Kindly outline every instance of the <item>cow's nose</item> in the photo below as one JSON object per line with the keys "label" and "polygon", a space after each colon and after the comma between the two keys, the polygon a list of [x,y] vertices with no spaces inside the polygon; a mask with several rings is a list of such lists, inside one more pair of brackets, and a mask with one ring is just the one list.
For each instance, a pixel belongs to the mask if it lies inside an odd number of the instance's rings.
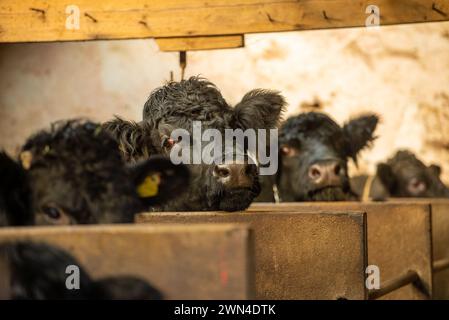
{"label": "cow's nose", "polygon": [[257,167],[252,164],[245,164],[234,163],[230,164],[222,164],[214,166],[213,174],[216,179],[222,183],[227,187],[234,188],[248,188],[252,187],[253,182],[254,178],[257,173]]}
{"label": "cow's nose", "polygon": [[314,185],[318,187],[335,186],[340,186],[342,181],[341,177],[344,173],[344,170],[341,164],[337,161],[328,161],[314,164],[310,166],[308,171],[308,175],[311,181]]}

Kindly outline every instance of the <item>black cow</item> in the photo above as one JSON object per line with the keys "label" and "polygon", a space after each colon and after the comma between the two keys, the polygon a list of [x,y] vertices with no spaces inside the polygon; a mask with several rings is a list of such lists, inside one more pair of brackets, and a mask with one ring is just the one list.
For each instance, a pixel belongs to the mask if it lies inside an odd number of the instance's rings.
{"label": "black cow", "polygon": [[275,176],[267,177],[264,182],[264,191],[257,201],[328,201],[353,200],[358,199],[350,188],[347,163],[349,158],[356,162],[359,151],[371,144],[374,139],[373,133],[378,123],[378,117],[372,114],[359,117],[348,122],[341,127],[326,114],[314,112],[310,112],[291,117],[281,126],[279,133],[279,171]]}
{"label": "black cow", "polygon": [[[226,102],[217,88],[210,82],[201,78],[193,77],[179,82],[171,82],[153,91],[145,104],[143,112],[143,121],[139,123],[128,122],[118,118],[109,122],[104,125],[117,139],[126,160],[146,158],[150,154],[155,153],[169,155],[173,149],[181,141],[172,139],[173,129],[184,129],[193,136],[193,121],[200,121],[202,129],[217,129],[224,135],[225,129],[269,129],[277,126],[285,106],[285,100],[279,93],[266,90],[254,90],[246,94],[240,102],[233,108]],[[192,179],[187,193],[162,207],[158,210],[180,210],[184,211],[207,210],[218,210],[233,211],[246,209],[260,192],[258,160],[249,153],[247,144],[225,149],[218,156],[223,162],[222,164],[206,163],[187,165],[191,171]],[[246,159],[242,162],[225,160],[225,153],[241,155]],[[190,140],[193,152],[195,141]],[[199,154],[205,149],[200,147]]]}
{"label": "black cow", "polygon": [[123,160],[116,141],[98,124],[82,120],[72,120],[54,123],[49,130],[44,130],[29,138],[23,147],[20,156],[20,163],[14,161],[4,153],[0,153],[0,172],[6,173],[0,184],[0,217],[3,225],[58,224],[123,223],[132,222],[134,214],[145,210],[151,205],[170,200],[174,193],[179,194],[188,182],[189,172],[185,166],[175,166],[168,159],[156,157],[131,165],[126,165]]}
{"label": "black cow", "polygon": [[[0,300],[8,299],[19,300],[27,299],[48,300],[101,299],[158,300],[162,299],[162,294],[155,288],[142,279],[132,276],[116,276],[93,280],[76,259],[62,249],[46,244],[27,241],[10,243],[0,245]],[[76,266],[79,271],[79,288],[66,287],[71,273],[67,271],[69,266]]]}
{"label": "black cow", "polygon": [[384,163],[378,163],[375,176],[370,176],[364,175],[351,178],[351,184],[353,188],[358,194],[366,199],[382,200],[389,197],[399,197],[434,198],[438,197],[449,198],[449,190],[440,179],[441,169],[438,165],[433,165],[427,166],[416,157],[412,152],[405,150],[400,150],[392,157]]}

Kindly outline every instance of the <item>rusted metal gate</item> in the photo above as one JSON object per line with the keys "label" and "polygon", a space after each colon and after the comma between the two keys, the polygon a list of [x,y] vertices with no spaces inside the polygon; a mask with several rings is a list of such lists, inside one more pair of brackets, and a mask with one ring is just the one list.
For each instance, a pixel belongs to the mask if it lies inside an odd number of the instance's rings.
{"label": "rusted metal gate", "polygon": [[233,213],[217,212],[144,213],[136,216],[136,222],[156,224],[161,223],[177,223],[181,224],[194,223],[247,223],[254,232],[255,252],[255,265],[256,299],[366,299],[366,290],[364,285],[365,269],[367,264],[366,243],[366,214],[359,212],[344,211],[340,213],[327,213],[323,212],[318,214],[290,212],[246,212]]}
{"label": "rusted metal gate", "polygon": [[49,227],[15,228],[5,228],[0,230],[0,243],[25,239],[53,244],[68,251],[79,261],[94,278],[118,275],[133,275],[145,279],[163,292],[165,299],[254,299],[253,262],[251,232],[243,225],[222,224],[222,225],[163,225],[157,226],[139,225]]}
{"label": "rusted metal gate", "polygon": [[[253,213],[262,211],[271,212],[293,211],[298,212],[318,212],[326,211],[359,210],[367,213],[368,239],[368,264],[379,266],[381,278],[381,286],[389,290],[369,293],[371,298],[393,299],[429,299],[432,294],[432,248],[430,206],[425,203],[414,202],[410,200],[406,203],[402,202],[368,202],[364,203],[354,202],[286,203],[275,204],[267,203],[256,203],[248,210]],[[390,290],[394,291],[386,294]]]}

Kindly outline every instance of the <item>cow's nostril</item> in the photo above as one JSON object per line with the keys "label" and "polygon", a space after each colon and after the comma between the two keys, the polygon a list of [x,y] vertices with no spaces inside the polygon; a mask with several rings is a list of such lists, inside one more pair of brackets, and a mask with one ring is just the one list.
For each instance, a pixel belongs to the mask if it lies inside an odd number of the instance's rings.
{"label": "cow's nostril", "polygon": [[340,174],[341,170],[341,166],[338,164],[337,164],[334,169],[335,174],[338,175]]}
{"label": "cow's nostril", "polygon": [[228,177],[230,174],[230,170],[228,168],[224,167],[217,167],[216,166],[215,171],[218,177],[223,178]]}
{"label": "cow's nostril", "polygon": [[321,171],[317,168],[319,167],[313,166],[314,167],[310,168],[309,172],[309,176],[313,179],[315,180],[320,178],[321,176]]}

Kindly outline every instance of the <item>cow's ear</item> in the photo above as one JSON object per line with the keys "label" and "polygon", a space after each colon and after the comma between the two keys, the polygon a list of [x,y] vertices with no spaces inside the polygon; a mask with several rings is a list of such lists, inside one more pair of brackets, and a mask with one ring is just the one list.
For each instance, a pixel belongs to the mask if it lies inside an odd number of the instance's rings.
{"label": "cow's ear", "polygon": [[34,216],[31,209],[31,193],[29,189],[28,177],[26,169],[22,167],[22,165],[11,158],[4,152],[0,152],[0,215],[4,215],[0,219],[0,225],[30,225],[34,223]]}
{"label": "cow's ear", "polygon": [[377,165],[377,176],[380,180],[383,185],[388,191],[390,193],[392,193],[396,186],[397,182],[392,169],[391,166],[385,163],[381,163]]}
{"label": "cow's ear", "polygon": [[433,164],[428,167],[428,168],[435,176],[440,177],[441,175],[442,170],[440,166],[435,164]]}
{"label": "cow's ear", "polygon": [[240,103],[237,104],[234,109],[234,116],[236,123],[236,127],[243,129],[247,129],[251,128],[256,129],[266,129],[278,127],[282,114],[286,107],[286,102],[283,96],[279,92],[267,90],[257,89],[249,92],[244,96]]}
{"label": "cow's ear", "polygon": [[114,119],[102,124],[102,128],[108,132],[116,141],[121,152],[125,160],[134,162],[139,160],[148,158],[150,155],[159,153],[160,149],[158,139],[157,130],[150,127],[148,123],[144,122],[135,123],[137,122],[124,120],[116,116]]}
{"label": "cow's ear", "polygon": [[344,135],[347,142],[347,155],[353,159],[357,164],[357,154],[364,148],[371,145],[375,138],[374,132],[379,121],[379,116],[372,114],[367,114],[351,120],[344,125],[343,128]]}
{"label": "cow's ear", "polygon": [[131,166],[129,170],[139,196],[144,202],[148,206],[163,204],[171,199],[179,196],[182,192],[188,188],[190,174],[188,169],[184,164],[176,165],[171,162],[170,159],[160,156],[154,156],[149,159]]}

